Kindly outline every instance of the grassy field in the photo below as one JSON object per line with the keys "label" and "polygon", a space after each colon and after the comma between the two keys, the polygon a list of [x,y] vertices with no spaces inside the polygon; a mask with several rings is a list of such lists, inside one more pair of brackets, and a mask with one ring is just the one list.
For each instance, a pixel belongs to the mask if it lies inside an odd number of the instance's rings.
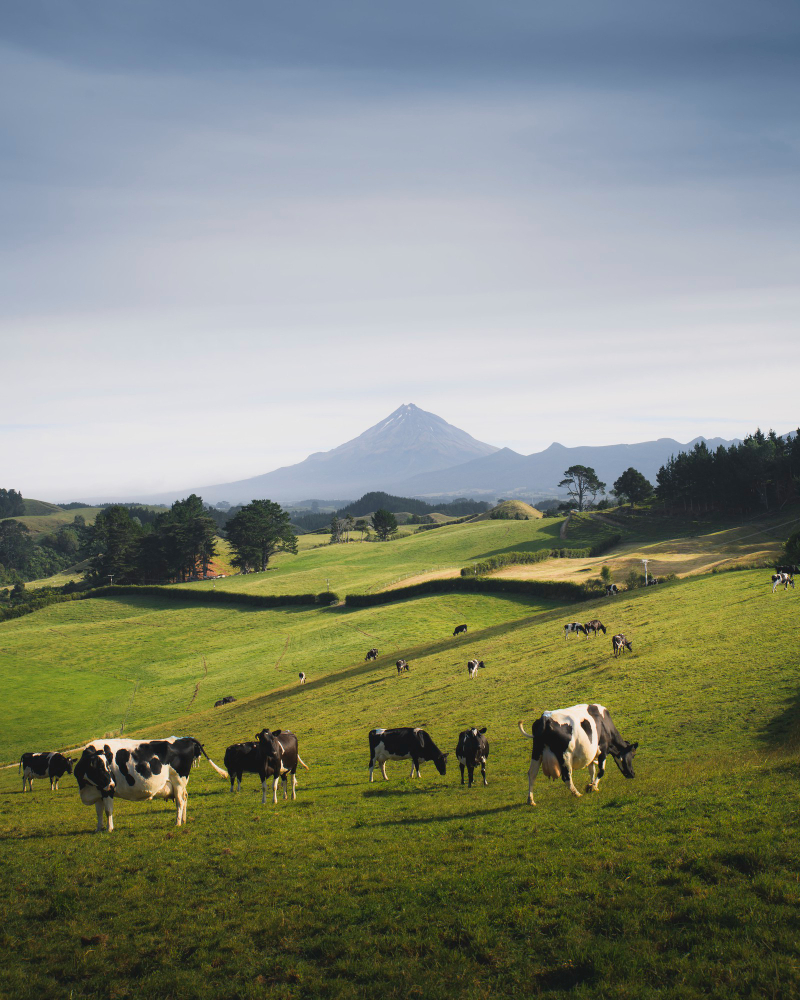
{"label": "grassy field", "polygon": [[57,509],[50,513],[28,514],[14,518],[27,526],[32,535],[43,534],[53,532],[64,526],[72,524],[76,515],[82,516],[87,524],[93,524],[101,508],[87,507],[64,511]]}
{"label": "grassy field", "polygon": [[[305,535],[298,539],[298,555],[278,554],[266,572],[236,576],[214,583],[217,588],[254,593],[316,593],[328,589],[340,595],[370,592],[419,574],[450,568],[460,568],[470,562],[496,553],[515,550],[529,551],[560,546],[558,535],[562,519],[530,521],[488,521],[459,524],[418,533],[409,525],[408,533],[386,543],[353,541],[342,545],[330,545],[325,535]],[[594,534],[599,538],[609,529],[598,523]],[[211,588],[213,583],[203,582],[188,586]]]}
{"label": "grassy field", "polygon": [[[238,796],[204,764],[190,782],[189,824],[177,830],[171,805],[116,803],[116,833],[94,837],[94,810],[82,806],[69,776],[54,796],[41,781],[24,797],[16,771],[0,771],[0,841],[3,861],[0,996],[12,998],[455,997],[792,997],[800,993],[800,853],[798,833],[799,717],[794,591],[772,593],[763,570],[701,578],[566,608],[484,596],[429,597],[373,609],[249,610],[163,606],[153,599],[106,599],[58,605],[0,626],[0,670],[4,691],[2,758],[115,730],[127,712],[126,733],[193,733],[219,764],[226,744],[250,737],[264,725],[294,729],[310,771],[301,773],[297,801],[261,807],[257,779],[248,776]],[[530,744],[517,733],[516,720],[588,699],[607,704],[624,736],[640,741],[635,779],[627,782],[611,764],[599,795],[572,799],[561,785],[540,779],[535,810],[525,804]],[[451,756],[445,778],[429,766],[412,782],[405,764],[387,764],[390,782],[367,783],[367,731],[375,725],[423,725]],[[460,729],[485,724],[491,744],[488,787],[461,788],[452,753]],[[563,639],[563,622],[596,616],[633,640],[633,653],[613,660],[608,637]],[[464,665],[474,655],[488,666],[471,682]],[[451,627],[462,620],[470,624],[468,637],[454,640]],[[215,711],[209,703],[229,692],[237,703]],[[412,671],[398,678],[393,662],[402,652]],[[382,652],[375,664],[362,661],[371,644]],[[306,669],[308,684],[296,685],[297,669]]]}

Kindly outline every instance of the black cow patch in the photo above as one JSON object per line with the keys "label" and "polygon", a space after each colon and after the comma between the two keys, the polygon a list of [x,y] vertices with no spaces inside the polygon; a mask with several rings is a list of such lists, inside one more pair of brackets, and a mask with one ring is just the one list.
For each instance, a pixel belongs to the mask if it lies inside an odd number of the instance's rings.
{"label": "black cow patch", "polygon": [[130,757],[130,751],[122,747],[116,754],[116,762],[120,771],[127,783],[131,786],[135,785],[135,780],[132,774],[128,771],[127,764]]}
{"label": "black cow patch", "polygon": [[592,737],[592,729],[590,723],[585,718],[581,722],[581,726],[584,731],[589,739],[593,738]]}

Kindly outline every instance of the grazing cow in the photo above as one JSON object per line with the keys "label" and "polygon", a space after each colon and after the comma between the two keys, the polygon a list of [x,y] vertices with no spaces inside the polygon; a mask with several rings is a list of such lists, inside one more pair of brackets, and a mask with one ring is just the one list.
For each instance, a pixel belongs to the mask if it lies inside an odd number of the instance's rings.
{"label": "grazing cow", "polygon": [[244,772],[258,774],[261,779],[262,789],[262,804],[266,804],[267,788],[267,778],[273,777],[273,802],[277,804],[277,786],[282,777],[284,781],[284,798],[286,798],[286,784],[289,772],[293,780],[292,798],[296,799],[296,769],[299,764],[308,770],[307,765],[301,760],[297,751],[297,740],[295,735],[289,731],[263,729],[256,737],[254,741],[232,745],[226,749],[224,763],[230,775],[232,793],[236,782],[238,792],[241,787],[241,779]]}
{"label": "grazing cow", "polygon": [[794,590],[794,581],[792,576],[785,572],[779,572],[771,576],[772,584],[773,584],[772,591],[773,595],[778,586],[783,585],[785,591],[790,585]]}
{"label": "grazing cow", "polygon": [[27,790],[32,792],[32,778],[49,778],[51,791],[58,790],[58,780],[66,773],[73,774],[73,760],[57,752],[45,752],[41,753],[27,752],[22,754],[19,764],[18,773],[22,772],[23,786],[23,794]]}
{"label": "grazing cow", "polygon": [[657,585],[661,582],[659,577],[650,577],[647,582],[647,586]]}
{"label": "grazing cow", "polygon": [[468,774],[468,787],[472,787],[474,770],[480,766],[484,787],[488,784],[486,777],[486,760],[489,754],[489,746],[488,741],[485,737],[486,727],[480,729],[474,728],[463,731],[459,734],[457,746],[455,753],[459,764],[461,776],[461,785],[464,785],[464,771],[466,766]]}
{"label": "grazing cow", "polygon": [[306,680],[306,675],[305,673],[301,671],[298,675],[299,679],[299,683],[302,685],[305,684]]}
{"label": "grazing cow", "polygon": [[584,633],[588,638],[588,631],[582,623],[578,622],[572,622],[564,625],[564,638],[567,639],[568,634],[573,633]]}
{"label": "grazing cow", "polygon": [[103,812],[105,808],[109,832],[113,831],[113,803],[115,795],[123,799],[138,801],[160,798],[174,800],[176,804],[176,826],[185,823],[188,797],[187,786],[192,766],[197,764],[201,755],[205,757],[217,773],[228,779],[228,774],[209,759],[202,745],[193,737],[173,737],[167,739],[143,741],[127,739],[98,740],[87,744],[74,770],[83,803],[87,805],[95,804],[97,815],[97,832],[103,831]]}
{"label": "grazing cow", "polygon": [[559,710],[545,712],[534,724],[532,734],[526,733],[520,720],[519,727],[524,736],[533,741],[531,762],[528,774],[529,781],[528,804],[534,805],[533,784],[541,765],[548,778],[561,778],[575,797],[581,796],[573,782],[573,771],[591,766],[591,777],[585,791],[599,791],[599,781],[604,776],[606,756],[611,754],[625,778],[634,778],[632,762],[638,743],[630,743],[621,737],[614,724],[607,709],[598,704],[582,704]]}
{"label": "grazing cow", "polygon": [[453,631],[453,636],[455,636],[467,633],[467,624],[461,624],[455,628],[454,633]]}
{"label": "grazing cow", "polygon": [[467,663],[468,671],[468,675],[471,680],[477,677],[478,670],[485,667],[484,661],[479,661],[476,659],[472,659]]}
{"label": "grazing cow", "polygon": [[612,637],[612,644],[613,656],[618,657],[627,649],[632,652],[632,645],[631,641],[627,640],[623,634],[618,634]]}
{"label": "grazing cow", "polygon": [[398,675],[403,672],[409,672],[409,664],[403,659],[399,659],[396,663],[397,671]]}
{"label": "grazing cow", "polygon": [[385,769],[385,761],[390,760],[412,760],[412,768],[410,777],[420,776],[420,761],[432,761],[441,775],[446,774],[446,760],[449,753],[442,753],[427,732],[420,728],[401,727],[390,729],[372,729],[369,734],[370,759],[369,768],[369,781],[374,781],[373,772],[376,765],[380,766],[384,780],[388,780]]}
{"label": "grazing cow", "polygon": [[619,591],[616,584],[607,584],[606,589],[605,596],[609,596],[618,595]]}
{"label": "grazing cow", "polygon": [[602,631],[605,636],[607,629],[599,620],[595,619],[587,623],[584,623],[584,629],[588,637],[589,631],[592,631],[596,639],[598,631]]}
{"label": "grazing cow", "polygon": [[378,649],[374,647],[368,651],[365,657],[365,661],[375,660],[378,655]]}
{"label": "grazing cow", "polygon": [[236,698],[233,696],[227,696],[215,702],[214,707],[219,707],[236,701]]}

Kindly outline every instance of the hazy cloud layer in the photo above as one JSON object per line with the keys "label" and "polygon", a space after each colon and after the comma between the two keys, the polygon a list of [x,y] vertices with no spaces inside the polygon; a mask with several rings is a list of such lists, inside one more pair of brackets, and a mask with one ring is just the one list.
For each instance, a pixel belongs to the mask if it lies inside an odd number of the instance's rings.
{"label": "hazy cloud layer", "polygon": [[59,3],[33,1],[7,10],[0,56],[2,371],[0,484],[53,500],[94,492],[142,492],[253,476],[350,439],[404,402],[414,402],[483,440],[529,454],[556,440],[568,445],[747,433],[758,424],[786,431],[799,423],[789,391],[800,372],[798,268],[798,10],[795,4],[515,3],[337,4]]}

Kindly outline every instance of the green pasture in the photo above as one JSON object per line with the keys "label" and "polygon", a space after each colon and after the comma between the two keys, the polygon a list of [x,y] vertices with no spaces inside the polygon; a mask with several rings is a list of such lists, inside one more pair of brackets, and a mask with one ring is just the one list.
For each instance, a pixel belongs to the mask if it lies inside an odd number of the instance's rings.
{"label": "green pasture", "polygon": [[[298,801],[261,806],[258,780],[248,775],[238,796],[204,763],[191,777],[187,826],[176,830],[172,805],[116,803],[114,835],[94,835],[95,809],[81,806],[71,777],[54,796],[41,781],[25,796],[16,770],[0,771],[0,842],[3,860],[0,997],[164,998],[469,997],[687,998],[793,997],[800,992],[798,656],[794,639],[798,595],[771,589],[764,570],[714,575],[560,609],[527,601],[444,594],[372,609],[248,610],[167,606],[150,599],[104,599],[58,605],[0,626],[0,675],[6,695],[16,682],[31,704],[25,722],[16,721],[21,702],[4,702],[3,759],[55,742],[59,725],[82,738],[116,728],[133,684],[141,680],[125,729],[132,734],[192,733],[221,765],[225,746],[267,725],[294,729],[309,770],[299,774]],[[530,744],[516,731],[517,718],[529,725],[542,710],[590,700],[608,705],[623,736],[639,741],[635,779],[627,782],[610,762],[600,793],[573,800],[560,783],[537,782],[535,809],[525,805]],[[418,782],[404,763],[387,763],[390,782],[367,783],[367,731],[377,725],[424,725],[450,758],[445,778],[426,765]],[[486,724],[491,745],[487,787],[461,788],[452,752],[459,730]],[[598,617],[609,627],[608,636],[563,638],[563,622]],[[613,660],[609,635],[619,630],[633,640],[633,652]],[[225,692],[240,695],[237,703],[215,711],[208,703]],[[469,681],[465,661],[475,655],[488,665]],[[412,671],[398,678],[393,662],[402,653]],[[454,640],[451,626],[468,621],[469,636]],[[58,672],[66,679],[63,699],[51,694]],[[362,661],[371,644],[382,652],[375,664]],[[298,668],[309,674],[305,687],[295,683]],[[128,684],[118,695],[103,682]],[[117,702],[104,717],[104,697]]]}
{"label": "green pasture", "polygon": [[[439,569],[456,568],[497,553],[515,550],[529,551],[568,544],[558,541],[562,518],[531,521],[489,521],[465,523],[421,532],[412,531],[389,542],[352,542],[335,545],[327,544],[327,536],[315,535],[300,536],[298,555],[281,553],[272,559],[266,572],[233,576],[224,580],[197,582],[188,586],[203,588],[214,587],[252,593],[278,594],[287,593],[317,593],[329,589],[341,596],[378,590],[394,582]],[[603,537],[607,529],[598,522],[595,537]]]}
{"label": "green pasture", "polygon": [[47,513],[31,513],[13,518],[27,526],[32,535],[51,533],[62,527],[72,524],[76,515],[82,516],[87,524],[93,524],[101,508],[87,507],[85,508],[78,508],[66,511],[56,508]]}

